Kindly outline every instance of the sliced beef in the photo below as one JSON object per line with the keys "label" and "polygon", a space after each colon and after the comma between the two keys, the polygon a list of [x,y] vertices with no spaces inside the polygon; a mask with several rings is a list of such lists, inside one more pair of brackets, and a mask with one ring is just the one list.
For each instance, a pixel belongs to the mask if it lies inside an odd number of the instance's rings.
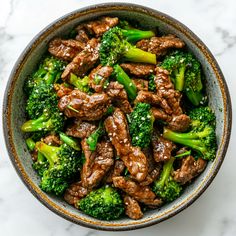
{"label": "sliced beef", "polygon": [[117,107],[121,109],[124,113],[130,113],[132,112],[132,108],[128,100],[127,92],[125,91],[124,86],[116,81],[114,82],[110,82],[106,90],[106,92],[111,99],[113,104]]}
{"label": "sliced beef", "polygon": [[142,218],[143,217],[143,213],[139,204],[138,201],[137,201],[133,198],[128,195],[125,195],[124,198],[125,214],[132,219],[137,220]]}
{"label": "sliced beef", "polygon": [[60,98],[58,106],[61,111],[68,117],[74,117],[83,120],[89,120],[89,121],[102,119],[101,118],[106,112],[111,103],[110,99],[107,94],[103,93],[94,93],[93,95],[89,95],[77,89],[75,89],[68,95],[64,96]]}
{"label": "sliced beef", "polygon": [[90,87],[92,87],[95,91],[96,92],[102,92],[104,88],[104,84],[113,72],[113,68],[109,66],[105,66],[99,65],[99,66],[92,70],[92,71],[89,76],[89,83]]}
{"label": "sliced beef", "polygon": [[139,147],[133,147],[130,142],[130,139],[128,131],[127,122],[124,114],[121,110],[117,108],[114,112],[113,115],[108,117],[104,122],[105,128],[112,143],[116,150],[117,154],[121,159],[124,163],[132,177],[138,181],[142,181],[146,178],[148,171],[148,166],[146,157]]}
{"label": "sliced beef", "polygon": [[166,55],[166,53],[170,50],[168,49],[179,48],[177,49],[182,48],[186,45],[185,44],[182,40],[178,38],[174,35],[165,35],[167,36],[157,37],[153,37],[150,39],[144,39],[138,42],[137,42],[136,46],[141,49],[145,51],[147,51],[156,54],[157,56],[158,57]]}
{"label": "sliced beef", "polygon": [[71,72],[79,77],[81,77],[85,76],[88,71],[93,68],[93,67],[97,62],[99,58],[99,54],[98,49],[99,51],[99,44],[100,46],[98,39],[92,38],[94,39],[89,40],[87,44],[83,50],[78,54],[73,59],[66,67],[64,71],[61,76],[63,78],[62,79],[66,80],[69,76]]}
{"label": "sliced beef", "polygon": [[122,173],[125,169],[125,165],[123,161],[121,160],[116,160],[114,165],[112,169],[110,171],[107,177],[106,182],[107,183],[112,183],[112,181],[113,177],[120,176],[121,176]]}
{"label": "sliced beef", "polygon": [[121,189],[136,200],[147,205],[154,206],[159,206],[162,204],[162,200],[157,198],[156,197],[155,193],[153,192],[149,186],[142,186],[135,182],[129,179],[126,179],[125,177],[119,176],[121,177],[114,177],[113,179],[113,183],[115,187]]}
{"label": "sliced beef", "polygon": [[75,120],[68,128],[67,126],[66,133],[68,135],[76,138],[80,138],[83,139],[88,137],[97,129],[96,125],[90,122],[87,122],[79,120]]}
{"label": "sliced beef", "polygon": [[48,51],[54,56],[60,59],[68,61],[72,61],[75,56],[84,49],[85,45],[85,44],[73,39],[63,40],[59,38],[54,38],[49,44],[49,46]]}
{"label": "sliced beef", "polygon": [[47,144],[48,145],[56,146],[60,146],[62,143],[62,142],[58,136],[54,134],[51,134],[47,136],[43,139],[43,142]]}
{"label": "sliced beef", "polygon": [[151,110],[153,115],[156,121],[157,120],[165,121],[167,122],[171,120],[171,116],[170,116],[165,112],[161,109],[160,108],[152,107]]}
{"label": "sliced beef", "polygon": [[181,184],[185,184],[189,182],[194,178],[197,176],[205,169],[207,162],[201,158],[198,158],[196,161],[193,156],[187,156],[187,157],[182,159],[182,163],[180,169],[178,169],[173,173],[173,177],[175,181],[180,183]]}
{"label": "sliced beef", "polygon": [[137,88],[138,91],[142,91],[140,90],[144,91],[148,91],[148,81],[143,79],[139,79],[135,78],[136,79],[132,79],[133,82]]}
{"label": "sliced beef", "polygon": [[58,97],[60,98],[71,93],[73,89],[64,85],[65,84],[54,84],[54,89],[56,90],[57,94]]}
{"label": "sliced beef", "polygon": [[165,139],[161,136],[158,133],[154,132],[152,138],[153,156],[156,162],[159,162],[168,161],[171,157],[172,150],[176,147],[175,146],[171,141]]}
{"label": "sliced beef", "polygon": [[139,63],[123,63],[120,65],[124,70],[124,71],[131,75],[139,77],[145,77],[149,76],[149,75],[154,73],[155,67],[155,65]]}
{"label": "sliced beef", "polygon": [[87,44],[88,40],[89,42],[89,37],[86,32],[83,28],[84,27],[78,26],[76,29],[78,33],[77,32],[76,39],[76,40],[82,43]]}
{"label": "sliced beef", "polygon": [[77,204],[80,199],[84,197],[88,194],[88,190],[82,186],[82,182],[80,181],[81,182],[77,182],[70,185],[69,187],[65,192],[64,197],[65,201],[72,205],[73,205],[77,208],[78,208],[78,204]]}
{"label": "sliced beef", "polygon": [[167,127],[172,130],[175,131],[182,132],[186,131],[189,127],[191,121],[190,117],[185,114],[180,114],[182,115],[174,116],[172,117],[170,122],[169,123]]}
{"label": "sliced beef", "polygon": [[91,189],[97,186],[110,169],[114,162],[113,155],[113,148],[110,142],[108,141],[102,141],[99,143],[97,145],[96,151],[92,152],[90,150],[88,145],[86,139],[83,139],[81,142],[82,149],[84,153],[85,157],[85,162],[83,165],[82,171],[81,172],[81,176],[82,186],[88,189]]}

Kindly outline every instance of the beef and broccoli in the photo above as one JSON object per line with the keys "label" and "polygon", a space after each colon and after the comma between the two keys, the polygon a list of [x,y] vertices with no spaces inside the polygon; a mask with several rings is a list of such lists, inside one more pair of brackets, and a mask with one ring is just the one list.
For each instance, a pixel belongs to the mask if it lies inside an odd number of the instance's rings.
{"label": "beef and broccoli", "polygon": [[183,41],[174,35],[161,35],[156,29],[146,30],[135,24],[113,17],[102,17],[95,20],[81,24],[64,38],[55,38],[50,41],[47,53],[39,64],[37,69],[25,82],[24,89],[27,100],[25,108],[27,119],[21,128],[26,134],[26,144],[32,156],[33,166],[40,179],[40,187],[44,192],[62,197],[70,204],[87,214],[101,220],[115,220],[125,215],[136,220],[142,218],[147,209],[160,208],[163,204],[171,202],[178,198],[184,190],[205,168],[208,161],[214,160],[216,154],[215,115],[207,103],[204,82],[204,77],[200,63],[192,53],[188,51]]}

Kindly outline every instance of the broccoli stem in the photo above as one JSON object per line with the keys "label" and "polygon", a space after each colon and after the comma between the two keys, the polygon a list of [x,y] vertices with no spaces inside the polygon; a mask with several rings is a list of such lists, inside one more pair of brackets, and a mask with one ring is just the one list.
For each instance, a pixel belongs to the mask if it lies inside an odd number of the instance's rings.
{"label": "broccoli stem", "polygon": [[60,132],[59,135],[61,140],[69,146],[74,149],[78,151],[80,151],[80,147],[77,141],[74,139],[68,136],[64,133]]}
{"label": "broccoli stem", "polygon": [[68,82],[70,82],[68,83],[74,86],[80,90],[84,92],[88,92],[89,89],[88,84],[89,79],[86,75],[83,79],[77,77],[75,74],[71,73],[70,77]]}
{"label": "broccoli stem", "polygon": [[122,29],[122,34],[126,37],[127,41],[134,42],[141,40],[141,39],[150,38],[156,35],[155,34],[153,31],[146,31],[135,29]]}
{"label": "broccoli stem", "polygon": [[156,55],[149,52],[144,51],[140,49],[130,45],[129,47],[128,45],[126,52],[125,50],[124,56],[127,61],[135,62],[148,63],[153,64],[157,64],[156,57]]}
{"label": "broccoli stem", "polygon": [[179,154],[174,157],[176,158],[181,158],[185,156],[189,156],[191,154],[191,150],[184,152]]}
{"label": "broccoli stem", "polygon": [[118,64],[114,66],[114,70],[116,77],[117,81],[124,86],[125,89],[127,93],[129,98],[132,100],[134,100],[136,98],[137,94],[137,89],[134,83],[133,82],[120,66]]}
{"label": "broccoli stem", "polygon": [[182,66],[177,73],[174,74],[176,74],[175,83],[175,89],[179,91],[183,91],[184,87],[184,83],[185,81],[184,76],[185,78],[185,73],[186,67],[184,66]]}
{"label": "broccoli stem", "polygon": [[191,103],[195,106],[199,106],[201,101],[203,101],[203,95],[202,91],[193,91],[190,89],[189,89],[185,91],[186,96],[187,96]]}
{"label": "broccoli stem", "polygon": [[32,137],[26,139],[26,144],[29,150],[32,151],[33,151],[35,147],[35,143],[32,138]]}

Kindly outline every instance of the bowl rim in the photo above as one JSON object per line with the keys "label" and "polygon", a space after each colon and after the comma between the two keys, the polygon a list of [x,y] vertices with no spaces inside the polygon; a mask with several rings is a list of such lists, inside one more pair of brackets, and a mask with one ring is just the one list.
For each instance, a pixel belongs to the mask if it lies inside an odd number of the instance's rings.
{"label": "bowl rim", "polygon": [[[136,4],[119,2],[113,3],[106,3],[96,4],[81,8],[66,14],[49,24],[32,39],[18,58],[10,74],[5,91],[3,105],[2,109],[3,113],[2,121],[5,143],[10,159],[16,171],[20,178],[32,194],[44,205],[49,209],[58,215],[74,223],[90,228],[108,231],[118,231],[133,230],[150,226],[161,222],[177,214],[192,204],[207,188],[213,180],[218,172],[226,155],[231,133],[232,119],[232,111],[230,95],[226,82],[219,66],[215,58],[205,44],[186,26],[177,20],[166,14],[154,9]],[[224,129],[222,141],[219,146],[219,157],[217,161],[199,188],[195,190],[189,198],[185,200],[178,206],[168,211],[160,217],[137,221],[137,223],[128,224],[118,223],[109,223],[103,222],[99,224],[87,219],[80,217],[79,218],[60,207],[59,207],[44,194],[39,189],[29,178],[18,158],[14,145],[12,137],[11,122],[11,104],[14,85],[24,63],[24,62],[33,50],[41,40],[43,38],[50,34],[54,27],[60,28],[58,27],[73,19],[94,12],[102,11],[115,10],[133,11],[151,16],[163,21],[185,34],[202,52],[211,66],[218,81],[223,98],[224,108]]]}

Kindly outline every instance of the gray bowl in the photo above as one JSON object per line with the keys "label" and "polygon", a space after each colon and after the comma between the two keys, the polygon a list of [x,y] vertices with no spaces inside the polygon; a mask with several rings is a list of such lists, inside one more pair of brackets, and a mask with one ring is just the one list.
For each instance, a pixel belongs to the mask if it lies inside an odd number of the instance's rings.
{"label": "gray bowl", "polygon": [[[9,79],[5,93],[3,109],[3,125],[6,144],[10,158],[17,172],[22,180],[35,197],[51,210],[66,219],[78,224],[95,229],[115,231],[130,230],[145,227],[156,224],[173,216],[192,204],[204,191],[209,185],[217,174],[225,156],[229,141],[231,130],[231,104],[229,92],[224,78],[220,69],[214,57],[200,39],[195,35],[185,26],[176,20],[162,13],[152,9],[137,5],[120,3],[107,3],[93,6],[81,9],[68,14],[57,20],[41,31],[29,44],[16,62]],[[201,62],[207,80],[206,84],[210,107],[214,110],[217,118],[217,126],[216,130],[218,146],[217,155],[214,161],[209,163],[204,172],[189,186],[185,190],[181,197],[175,201],[162,207],[160,210],[151,210],[145,213],[144,217],[139,220],[133,220],[125,217],[119,220],[113,221],[103,221],[92,218],[86,215],[69,205],[62,199],[43,193],[38,186],[39,178],[32,168],[31,158],[24,141],[24,136],[19,128],[25,120],[25,111],[24,113],[25,101],[23,91],[23,85],[25,80],[35,69],[41,57],[47,50],[48,43],[54,36],[62,36],[66,34],[77,25],[84,21],[93,19],[103,15],[108,15],[137,20],[142,25],[146,27],[158,27],[163,34],[172,33],[184,40],[188,48]]]}

